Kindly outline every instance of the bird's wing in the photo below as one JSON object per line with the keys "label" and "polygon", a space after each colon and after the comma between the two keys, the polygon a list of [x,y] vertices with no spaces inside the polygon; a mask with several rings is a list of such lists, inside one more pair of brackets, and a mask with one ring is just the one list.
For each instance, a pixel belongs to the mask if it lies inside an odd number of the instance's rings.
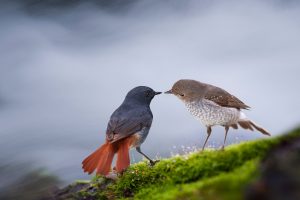
{"label": "bird's wing", "polygon": [[217,104],[224,107],[230,107],[240,109],[249,109],[250,107],[245,104],[240,100],[236,97],[232,95],[226,91],[220,88],[210,85],[209,86],[207,91],[205,94],[204,98],[208,100],[212,101]]}
{"label": "bird's wing", "polygon": [[151,128],[152,118],[153,118],[150,109],[141,109],[137,108],[135,109],[131,109],[123,110],[125,109],[116,110],[112,115],[108,124],[106,135],[106,139],[111,143],[115,142],[123,138],[127,137],[140,131],[142,128],[147,127]]}

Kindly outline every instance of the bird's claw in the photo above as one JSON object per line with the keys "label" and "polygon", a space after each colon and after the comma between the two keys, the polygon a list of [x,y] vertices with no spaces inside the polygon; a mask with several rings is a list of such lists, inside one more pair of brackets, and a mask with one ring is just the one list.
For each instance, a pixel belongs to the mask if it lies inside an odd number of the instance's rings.
{"label": "bird's claw", "polygon": [[112,172],[107,175],[103,177],[107,178],[105,179],[116,180],[117,180],[118,176],[118,174],[116,172]]}
{"label": "bird's claw", "polygon": [[154,160],[156,161],[151,160],[150,162],[150,166],[153,166],[161,160]]}

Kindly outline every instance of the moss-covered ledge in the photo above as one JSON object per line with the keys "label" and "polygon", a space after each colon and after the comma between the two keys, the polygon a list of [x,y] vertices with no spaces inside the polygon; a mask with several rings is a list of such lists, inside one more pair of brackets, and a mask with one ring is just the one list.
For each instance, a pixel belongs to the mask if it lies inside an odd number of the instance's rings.
{"label": "moss-covered ledge", "polygon": [[133,199],[223,199],[227,200],[242,199],[244,188],[259,176],[258,167],[262,159],[266,157],[267,153],[273,148],[285,141],[289,141],[300,137],[300,128],[280,136],[232,145],[226,147],[225,151],[207,150],[203,152],[196,152],[181,156],[177,156],[167,159],[163,159],[153,167],[149,166],[146,161],[135,164],[128,169],[114,181],[101,177],[94,177],[91,181],[85,182],[77,182],[59,191],[55,195],[55,199],[124,199],[128,198]]}

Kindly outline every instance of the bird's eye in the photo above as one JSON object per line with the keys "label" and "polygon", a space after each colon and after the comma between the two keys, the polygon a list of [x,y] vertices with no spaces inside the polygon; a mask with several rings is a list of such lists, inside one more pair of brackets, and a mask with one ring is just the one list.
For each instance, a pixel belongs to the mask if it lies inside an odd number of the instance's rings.
{"label": "bird's eye", "polygon": [[186,95],[182,94],[178,94],[182,97],[184,97]]}
{"label": "bird's eye", "polygon": [[145,94],[146,97],[150,97],[151,93],[151,91],[146,91]]}

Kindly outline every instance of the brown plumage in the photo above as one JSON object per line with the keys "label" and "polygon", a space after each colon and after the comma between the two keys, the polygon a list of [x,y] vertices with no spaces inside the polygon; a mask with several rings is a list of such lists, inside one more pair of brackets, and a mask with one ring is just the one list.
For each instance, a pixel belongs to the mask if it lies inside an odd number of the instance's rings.
{"label": "brown plumage", "polygon": [[191,114],[198,118],[207,128],[207,137],[202,148],[203,150],[212,131],[211,127],[215,125],[220,125],[225,127],[225,135],[224,142],[222,147],[223,149],[226,141],[227,133],[230,127],[234,129],[238,129],[238,125],[243,128],[249,130],[253,131],[255,129],[266,135],[270,135],[270,133],[247,118],[243,112],[241,112],[241,109],[249,109],[250,107],[244,103],[239,99],[225,90],[215,86],[197,81],[187,79],[183,79],[178,81],[173,85],[171,90],[165,92],[176,96],[184,102]]}
{"label": "brown plumage", "polygon": [[193,80],[183,79],[184,80],[180,80],[175,83],[170,91],[173,94],[181,98],[191,101],[195,99],[202,98],[212,101],[221,106],[226,107],[230,107],[240,109],[247,109],[251,108],[249,106],[245,104],[235,96],[220,88],[212,85]]}

